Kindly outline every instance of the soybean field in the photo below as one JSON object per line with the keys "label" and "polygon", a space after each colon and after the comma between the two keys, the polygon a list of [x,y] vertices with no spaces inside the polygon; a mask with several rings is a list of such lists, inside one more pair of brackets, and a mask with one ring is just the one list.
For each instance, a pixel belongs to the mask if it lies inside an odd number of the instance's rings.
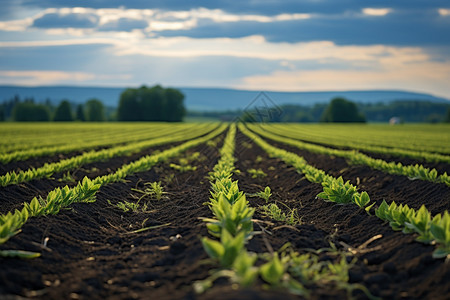
{"label": "soybean field", "polygon": [[364,125],[333,124],[241,123],[100,123],[46,124],[0,123],[0,299],[355,299],[450,299],[450,126],[442,124]]}

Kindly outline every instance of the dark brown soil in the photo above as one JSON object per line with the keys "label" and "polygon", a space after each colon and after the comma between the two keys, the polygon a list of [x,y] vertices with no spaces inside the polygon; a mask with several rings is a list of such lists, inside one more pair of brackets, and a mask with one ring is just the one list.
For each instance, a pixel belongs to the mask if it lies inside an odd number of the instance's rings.
{"label": "dark brown soil", "polygon": [[[33,158],[28,159],[20,161],[15,161],[5,164],[0,164],[0,175],[3,175],[7,173],[12,171],[19,172],[22,170],[26,170],[32,168],[38,168],[42,166],[47,163],[53,163],[76,156],[80,155],[87,151],[74,151],[69,153],[63,153],[55,155],[50,155]],[[101,148],[90,149],[89,151],[106,149],[106,147]]]}
{"label": "dark brown soil", "polygon": [[[405,176],[387,174],[381,171],[375,170],[363,165],[354,165],[347,163],[344,158],[324,155],[308,152],[295,147],[270,141],[271,144],[279,148],[295,153],[303,158],[311,165],[326,172],[335,177],[342,176],[345,180],[349,180],[352,184],[357,185],[360,191],[367,191],[373,201],[376,201],[378,206],[384,199],[389,203],[393,201],[399,204],[406,204],[418,210],[423,203],[433,215],[450,209],[450,187],[442,183],[436,183],[420,180],[412,180]],[[441,163],[442,168],[448,167],[448,164]]]}
{"label": "dark brown soil", "polygon": [[[156,151],[163,151],[179,144],[179,142],[149,148],[134,154],[126,156],[118,156],[106,161],[99,161],[80,166],[78,169],[53,174],[50,178],[38,179],[16,185],[11,185],[4,187],[0,187],[0,198],[2,201],[0,208],[0,213],[6,213],[15,209],[20,209],[23,202],[28,201],[34,197],[41,196],[45,198],[48,192],[58,187],[62,187],[68,185],[70,188],[85,177],[92,179],[96,177],[105,175],[114,172],[122,166],[138,159],[146,155],[150,155]],[[64,179],[65,174],[69,174],[74,179],[69,181]],[[11,166],[17,164],[21,164],[21,162],[15,162],[8,165]],[[51,160],[55,157],[45,158]]]}
{"label": "dark brown soil", "polygon": [[[199,218],[212,216],[209,208],[202,204],[208,201],[210,188],[207,175],[217,161],[218,153],[215,148],[203,146],[187,151],[204,153],[200,159],[191,163],[198,170],[181,173],[171,168],[168,163],[157,166],[150,171],[127,177],[127,182],[114,183],[101,188],[94,203],[76,204],[54,216],[33,218],[23,227],[23,231],[2,245],[0,249],[18,249],[43,252],[40,258],[29,260],[0,258],[0,299],[17,296],[38,299],[283,299],[300,299],[283,291],[267,291],[259,284],[250,289],[236,290],[225,280],[218,280],[213,288],[203,295],[196,295],[191,286],[195,280],[204,279],[215,266],[210,264],[200,242],[200,237],[208,235],[205,225]],[[388,299],[447,299],[450,292],[450,267],[441,260],[432,259],[433,246],[422,244],[414,241],[415,236],[395,232],[386,224],[351,205],[336,205],[315,198],[321,190],[321,185],[310,183],[299,173],[279,160],[270,158],[256,145],[239,133],[237,139],[236,166],[242,173],[234,176],[239,182],[240,190],[250,194],[260,191],[266,186],[272,187],[272,201],[282,202],[292,209],[297,208],[302,224],[291,226],[263,217],[257,210],[254,230],[267,232],[256,236],[248,242],[248,250],[260,253],[278,249],[289,241],[295,250],[304,253],[307,248],[317,249],[328,247],[332,241],[341,251],[346,244],[355,248],[377,234],[384,236],[370,244],[368,248],[382,246],[367,253],[356,253],[357,262],[350,272],[350,282],[365,284],[372,294]],[[131,188],[145,189],[145,182],[162,181],[168,197],[156,202],[145,196],[140,203],[149,203],[148,212],[124,212],[113,205],[126,200],[136,202],[135,197],[142,195]],[[396,176],[391,176],[392,193],[395,187],[403,198],[413,197],[418,201],[436,202],[435,209],[449,207],[446,195],[424,193],[408,180],[402,181]],[[312,299],[346,299],[346,292],[335,288],[321,289],[311,286]],[[350,173],[344,173],[344,178],[358,178],[368,187],[380,180],[375,171],[355,169]],[[323,158],[330,171],[343,169],[340,161],[315,155],[317,165]],[[262,169],[268,176],[254,179],[246,172],[250,168]],[[2,198],[8,197],[17,203],[23,202],[23,194],[10,192],[2,194]],[[264,200],[248,196],[251,206],[256,207],[265,204]],[[322,253],[321,260],[336,260],[334,255]],[[137,233],[131,231],[156,225],[160,227]],[[383,194],[384,188],[378,187],[381,191],[375,198],[384,196],[389,200],[389,192]],[[367,299],[361,292],[354,292],[355,299]],[[47,238],[47,247],[42,247]]]}
{"label": "dark brown soil", "polygon": [[[100,189],[96,202],[87,204],[75,204],[69,209],[61,211],[58,215],[31,219],[23,228],[23,232],[10,239],[1,249],[22,249],[34,251],[42,251],[42,257],[33,260],[1,259],[0,282],[0,296],[15,295],[45,299],[93,299],[106,298],[111,299],[148,298],[148,293],[152,292],[152,298],[159,299],[194,297],[191,286],[193,281],[206,278],[211,267],[200,262],[207,257],[198,238],[207,235],[206,226],[198,217],[211,215],[209,209],[204,203],[208,201],[209,183],[206,177],[216,162],[218,154],[215,148],[207,155],[192,164],[197,166],[197,170],[183,173],[174,170],[167,164],[160,165],[150,171],[127,177],[127,182],[110,184]],[[165,198],[159,201],[144,197],[140,202],[149,204],[146,212],[124,212],[113,205],[125,201],[137,202],[133,196],[142,196],[139,192],[132,191],[132,187],[144,190],[146,182],[162,181],[167,193]],[[132,233],[133,230],[157,225],[164,226],[139,233]],[[39,247],[48,236],[48,246],[44,250]],[[187,152],[204,151],[205,147],[201,146]]]}
{"label": "dark brown soil", "polygon": [[[413,165],[417,164],[422,165],[427,168],[433,169],[434,167],[438,172],[440,174],[446,172],[450,175],[450,164],[433,162],[428,162],[424,160],[409,158],[409,157],[393,155],[388,154],[376,153],[365,151],[359,151],[371,157],[376,159],[380,159],[384,160],[388,162],[400,162],[404,165]],[[351,148],[345,147],[339,147],[327,144],[319,143],[312,142],[307,140],[300,140],[306,143],[313,144],[329,148],[335,149],[348,150],[352,150]],[[447,155],[446,153],[441,155]]]}
{"label": "dark brown soil", "polygon": [[[271,187],[273,200],[281,202],[298,211],[302,224],[294,227],[277,224],[265,228],[273,233],[280,245],[279,237],[289,236],[284,242],[289,242],[299,251],[306,248],[315,249],[329,247],[329,241],[342,248],[342,242],[355,248],[374,236],[381,234],[382,238],[371,243],[367,248],[382,247],[378,250],[356,255],[358,261],[350,273],[350,281],[362,283],[369,288],[372,294],[387,299],[449,299],[450,287],[450,265],[430,257],[435,247],[414,241],[416,236],[393,231],[389,226],[374,216],[370,216],[354,205],[339,205],[320,200],[315,197],[322,189],[320,185],[308,182],[305,177],[278,159],[271,159],[254,143],[251,148],[238,147],[238,168],[243,172],[238,177],[241,190],[252,193],[261,191],[267,186]],[[403,180],[398,176],[383,175],[390,178],[392,187],[386,191],[384,187],[365,189],[382,178],[378,171],[352,166],[353,170],[343,172],[344,179],[359,176],[361,180],[375,178],[360,188],[368,191],[370,195],[378,191],[378,198],[384,197],[387,201],[394,200],[388,194],[396,191],[396,201],[417,206],[421,203],[429,203],[431,207],[449,208],[448,187],[434,184],[416,185],[416,181]],[[313,165],[319,164],[326,171],[349,167],[340,159],[311,154],[305,159]],[[250,168],[262,169],[268,176],[255,180],[245,171]],[[257,198],[249,198],[252,206],[256,207],[266,204],[264,200]],[[237,137],[241,142],[250,143],[249,139],[241,135]],[[423,187],[433,190],[434,185],[439,192],[422,192]]]}

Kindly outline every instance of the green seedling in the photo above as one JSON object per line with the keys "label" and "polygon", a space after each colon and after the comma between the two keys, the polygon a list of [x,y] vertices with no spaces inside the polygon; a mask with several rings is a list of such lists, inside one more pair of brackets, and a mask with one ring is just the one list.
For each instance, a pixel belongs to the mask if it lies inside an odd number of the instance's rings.
{"label": "green seedling", "polygon": [[251,176],[251,177],[256,179],[257,178],[263,178],[267,176],[267,174],[261,169],[248,169],[247,171]]}
{"label": "green seedling", "polygon": [[140,198],[139,196],[137,203],[138,203],[145,197],[149,197],[158,200],[158,201],[162,199],[164,194],[167,194],[161,185],[161,184],[160,180],[159,182],[146,183],[143,185],[149,186],[151,186],[142,190],[133,188],[132,191],[135,191],[143,194]]}
{"label": "green seedling", "polygon": [[[116,204],[110,203],[112,202],[108,200],[108,204],[109,204],[124,211],[125,212],[137,212],[139,211],[141,206],[139,203],[131,202],[127,201],[119,202]],[[147,204],[144,204],[142,208],[143,213],[144,212],[146,211],[148,207]]]}
{"label": "green seedling", "polygon": [[217,203],[209,205],[216,219],[205,218],[204,221],[208,222],[207,227],[211,235],[218,237],[222,235],[223,230],[225,230],[234,236],[242,232],[246,233],[246,239],[253,230],[253,224],[251,220],[255,209],[248,207],[245,195],[236,200],[234,204],[230,204],[229,200],[222,194],[220,194]]}
{"label": "green seedling", "polygon": [[439,214],[434,217],[431,223],[430,227],[430,231],[433,237],[438,245],[437,249],[433,253],[433,257],[438,258],[442,258],[446,257],[448,260],[450,257],[450,216],[448,212],[449,211],[445,211],[443,215]]}
{"label": "green seedling", "polygon": [[271,204],[265,205],[260,207],[261,209],[261,213],[266,216],[271,218],[274,220],[284,222],[289,225],[296,225],[301,223],[300,219],[298,215],[297,209],[290,209],[288,206],[289,212],[287,215],[274,203]]}
{"label": "green seedling", "polygon": [[212,191],[210,192],[212,197],[210,200],[212,204],[216,203],[221,195],[222,195],[227,199],[230,204],[233,204],[245,194],[243,192],[239,191],[238,182],[231,180],[230,176],[222,176],[222,178],[217,180],[211,184]]}
{"label": "green seedling", "polygon": [[190,171],[194,171],[198,168],[196,166],[192,166],[188,164],[182,164],[178,165],[173,163],[172,162],[169,166],[174,169],[180,171],[182,173]]}
{"label": "green seedling", "polygon": [[197,160],[199,160],[200,156],[200,154],[199,152],[195,152],[190,155],[191,156],[183,157],[178,159],[179,164],[176,164],[172,163],[169,165],[170,167],[183,173],[186,172],[190,171],[194,171],[198,168],[196,166],[192,166],[191,167],[190,162]]}
{"label": "green seedling", "polygon": [[251,149],[252,148],[252,144],[245,141],[244,140],[241,144],[241,146],[245,147],[243,148]]}
{"label": "green seedling", "polygon": [[76,182],[75,178],[73,176],[70,172],[68,172],[64,174],[62,178],[58,179],[58,181],[63,182],[68,182],[72,183]]}
{"label": "green seedling", "polygon": [[433,240],[433,236],[430,230],[431,220],[431,214],[423,204],[417,212],[410,214],[408,220],[405,221],[405,226],[415,232],[419,234],[418,238],[415,240],[425,243],[429,243]]}
{"label": "green seedling", "polygon": [[413,218],[415,213],[414,209],[409,208],[408,205],[402,205],[402,204],[398,206],[394,201],[389,205],[383,200],[382,204],[375,210],[375,215],[381,219],[387,221],[394,230],[398,231],[403,230],[404,233],[409,233],[414,232],[413,229],[407,227],[406,224],[408,222],[410,223],[411,218]]}
{"label": "green seedling", "polygon": [[226,268],[230,268],[233,264],[236,259],[240,254],[244,247],[245,241],[245,232],[241,232],[235,236],[234,236],[225,229],[221,233],[220,242],[215,240],[210,239],[206,237],[202,238],[202,243],[204,248],[207,253],[212,259],[217,260],[222,267]]}
{"label": "green seedling", "polygon": [[163,181],[166,185],[170,185],[174,180],[175,178],[175,174],[171,173],[163,177]]}
{"label": "green seedling", "polygon": [[272,195],[270,187],[267,186],[264,190],[257,193],[251,193],[247,194],[247,196],[254,197],[259,197],[263,199],[268,203],[269,201],[270,196]]}
{"label": "green seedling", "polygon": [[352,200],[355,204],[359,206],[360,208],[365,209],[365,210],[368,214],[370,210],[374,205],[375,203],[370,204],[372,205],[367,206],[370,202],[370,198],[368,194],[365,191],[361,193],[355,193]]}
{"label": "green seedling", "polygon": [[322,182],[323,191],[316,196],[326,201],[338,203],[343,204],[352,203],[354,194],[358,192],[355,186],[354,186],[348,181],[344,183],[343,179],[344,178],[340,177],[336,179],[333,179]]}
{"label": "green seedling", "polygon": [[260,272],[262,279],[273,286],[279,286],[283,278],[285,271],[285,267],[284,265],[279,258],[277,252],[275,252],[271,260],[264,264],[260,267]]}

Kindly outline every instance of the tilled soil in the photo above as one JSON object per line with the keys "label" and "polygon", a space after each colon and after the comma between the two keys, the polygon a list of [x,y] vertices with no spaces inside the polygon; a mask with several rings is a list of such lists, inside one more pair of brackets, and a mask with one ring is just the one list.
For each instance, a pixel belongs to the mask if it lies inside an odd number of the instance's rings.
{"label": "tilled soil", "polygon": [[[83,165],[74,170],[55,173],[49,178],[37,179],[15,185],[11,185],[4,187],[0,187],[0,197],[2,205],[0,207],[0,213],[6,213],[15,209],[19,209],[24,201],[29,201],[34,197],[40,196],[45,198],[48,193],[55,188],[67,186],[71,187],[74,186],[85,177],[92,179],[96,177],[106,175],[114,172],[125,164],[135,161],[144,156],[149,155],[158,151],[163,151],[169,149],[174,146],[181,144],[181,142],[177,142],[149,148],[134,154],[115,157],[109,160],[99,161]],[[6,166],[15,170],[24,162],[12,162]],[[57,161],[58,156],[52,156],[48,157],[41,158],[47,161]],[[70,176],[69,180],[65,179],[66,174]]]}
{"label": "tilled soil", "polygon": [[[295,299],[300,298],[278,290],[265,290],[260,282],[253,288],[238,291],[224,279],[218,280],[212,289],[201,295],[195,295],[191,284],[196,280],[205,279],[216,266],[209,261],[200,241],[200,236],[208,236],[205,224],[200,218],[212,216],[210,210],[204,203],[208,201],[210,187],[207,176],[218,159],[218,147],[200,146],[188,151],[187,155],[197,151],[203,154],[192,165],[198,168],[181,174],[167,163],[154,167],[151,171],[128,176],[125,182],[113,183],[101,188],[94,203],[78,203],[54,216],[31,219],[23,228],[22,232],[0,246],[0,250],[17,249],[43,252],[40,258],[29,260],[0,258],[0,298],[73,299]],[[333,242],[341,252],[348,246],[356,248],[375,235],[383,236],[348,258],[357,258],[350,272],[350,283],[362,283],[375,295],[387,299],[450,299],[450,265],[430,257],[435,247],[415,242],[415,236],[393,231],[388,225],[352,205],[338,205],[315,198],[322,189],[320,185],[311,183],[295,170],[278,159],[269,158],[265,152],[238,132],[236,151],[236,167],[242,172],[235,175],[241,191],[255,193],[270,185],[273,194],[270,200],[280,202],[297,211],[302,223],[292,226],[262,216],[258,207],[265,204],[264,200],[254,197],[248,197],[251,206],[257,208],[254,229],[261,232],[250,240],[247,246],[248,250],[260,253],[278,249],[289,241],[294,250],[304,253],[311,249],[327,248]],[[388,202],[393,199],[390,194],[397,190],[399,204],[414,198],[411,207],[422,202],[430,205],[432,212],[449,207],[447,195],[440,185],[429,184],[430,191],[421,192],[424,187],[406,179],[359,167],[349,166],[335,158],[297,152],[305,156],[308,162],[336,176],[340,174],[347,179],[360,178],[360,190],[367,190],[377,203],[384,197]],[[159,202],[146,196],[139,203],[148,205],[147,211],[125,212],[113,205],[126,200],[134,202],[143,194],[132,189],[145,189],[148,182],[161,181],[167,192]],[[310,286],[312,299],[346,299],[346,292],[332,287],[325,289]],[[24,202],[24,195],[19,192],[2,194],[2,198],[10,197],[14,203]],[[262,169],[268,176],[255,179],[246,171],[251,168]],[[321,259],[335,261],[338,257],[323,252]],[[387,187],[379,186],[370,189],[375,184],[381,184],[386,177],[390,178]],[[362,292],[353,292],[356,299],[367,299]],[[132,232],[150,226],[157,226],[141,232]],[[94,163],[93,167],[104,170],[107,165],[98,168]],[[435,192],[432,186],[439,186]]]}
{"label": "tilled soil", "polygon": [[[368,287],[372,294],[387,299],[448,299],[450,291],[450,265],[442,260],[432,259],[433,246],[415,242],[416,235],[392,231],[390,226],[374,216],[370,216],[354,205],[339,205],[318,199],[315,196],[322,191],[321,185],[310,183],[292,167],[288,166],[278,159],[270,159],[259,146],[252,144],[251,148],[238,147],[238,167],[243,172],[238,177],[241,189],[247,192],[254,193],[263,190],[265,186],[271,186],[273,200],[281,202],[298,211],[302,224],[291,227],[275,225],[284,232],[291,231],[291,237],[288,241],[298,250],[309,248],[315,249],[329,247],[331,241],[342,248],[347,245],[356,248],[377,234],[383,237],[369,244],[367,248],[354,256],[359,259],[350,272],[350,282],[359,282]],[[342,176],[348,180],[359,176],[361,182],[360,189],[368,191],[369,195],[378,193],[376,198],[385,199],[389,202],[394,199],[390,197],[390,191],[382,187],[367,189],[370,185],[367,181],[377,184],[383,177],[389,177],[393,188],[401,197],[394,198],[399,203],[406,203],[421,207],[419,203],[435,204],[434,207],[449,209],[448,194],[449,188],[444,185],[428,183],[416,186],[417,181],[412,181],[389,175],[364,167],[346,165],[345,160],[304,152],[294,148],[276,144],[277,146],[302,155],[312,165],[320,168],[335,176]],[[254,180],[246,170],[250,168],[262,169],[268,176]],[[253,208],[265,204],[265,201],[257,198],[249,198]],[[420,191],[425,185],[430,190],[436,189],[442,192],[433,193]],[[252,141],[241,135],[237,138],[245,144]],[[273,235],[279,236],[277,229]],[[368,251],[372,248],[379,249],[374,251]],[[274,231],[271,226],[266,229]]]}
{"label": "tilled soil", "polygon": [[[191,286],[193,281],[206,278],[211,267],[201,262],[207,258],[198,237],[207,235],[206,227],[198,217],[210,215],[209,208],[202,203],[208,201],[209,183],[206,177],[217,161],[218,154],[215,148],[193,164],[198,170],[182,173],[174,170],[167,164],[157,166],[150,171],[141,173],[127,177],[126,182],[113,183],[101,188],[94,203],[79,203],[66,210],[61,211],[58,215],[31,219],[23,228],[22,232],[3,245],[1,249],[19,249],[42,252],[42,257],[33,260],[1,259],[2,265],[0,272],[0,296],[15,295],[45,299],[142,299],[149,298],[160,299],[194,297]],[[135,202],[142,194],[131,189],[146,189],[145,183],[161,181],[167,192],[160,201],[150,199],[150,195],[145,197],[139,203],[148,205],[146,211],[125,212],[113,205],[125,201]],[[159,225],[161,226],[134,234],[134,230]],[[201,146],[187,152],[203,151],[205,146]],[[46,247],[42,246],[47,237]]]}

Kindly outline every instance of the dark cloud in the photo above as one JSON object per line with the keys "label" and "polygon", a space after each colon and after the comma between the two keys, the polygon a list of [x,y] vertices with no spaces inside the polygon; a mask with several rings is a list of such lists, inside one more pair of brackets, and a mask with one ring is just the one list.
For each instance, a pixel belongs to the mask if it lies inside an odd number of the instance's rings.
{"label": "dark cloud", "polygon": [[[265,23],[250,21],[223,23],[217,23],[209,19],[200,19],[197,27],[186,30],[156,32],[161,36],[184,36],[198,38],[207,38],[226,37],[235,38],[253,35],[261,35],[272,42],[305,42],[321,40],[329,40],[341,45],[355,44],[357,45],[384,44],[399,46],[421,46],[450,45],[450,17],[439,16],[437,9],[448,7],[448,0],[433,0],[427,1],[419,0],[399,1],[377,0],[285,0],[281,1],[269,0],[238,1],[218,0],[214,1],[208,0],[193,1],[177,0],[130,1],[106,0],[87,1],[82,4],[70,0],[22,0],[22,5],[38,6],[42,8],[82,6],[94,8],[115,8],[120,7],[141,9],[146,8],[168,10],[187,10],[202,7],[213,9],[221,9],[227,13],[238,14],[255,14],[269,16],[285,13],[309,13],[312,17],[306,20],[296,20]],[[63,27],[96,28],[98,20],[95,15],[85,14],[72,14],[66,15],[48,14],[34,21],[33,26],[43,28],[59,28]],[[148,26],[146,20],[120,19],[97,28],[102,31],[130,31],[134,29],[142,29]],[[362,9],[367,7],[378,8],[391,8],[392,12],[382,17],[362,15]]]}
{"label": "dark cloud", "polygon": [[48,13],[39,18],[34,20],[33,25],[34,27],[43,28],[92,28],[97,26],[98,20],[98,16],[91,14],[72,13],[68,14]]}
{"label": "dark cloud", "polygon": [[222,37],[237,38],[252,35],[262,35],[268,40],[274,42],[287,42],[291,43],[327,40],[340,44],[354,44],[359,45],[382,44],[407,46],[412,45],[450,45],[450,18],[439,18],[436,11],[428,10],[417,11],[413,10],[395,11],[383,17],[365,16],[358,14],[331,17],[323,16],[313,17],[309,19],[263,23],[251,21],[247,21],[224,23],[216,23],[209,20],[199,20],[198,27],[188,30],[158,32],[162,36],[186,36],[196,38],[207,38]]}
{"label": "dark cloud", "polygon": [[128,8],[139,8],[177,10],[187,10],[195,8],[202,7],[213,9],[222,9],[229,12],[236,13],[254,13],[268,15],[273,15],[283,13],[309,13],[332,14],[339,14],[348,11],[360,10],[366,7],[391,7],[399,9],[422,9],[444,7],[448,7],[448,0],[432,0],[428,1],[418,0],[400,1],[378,0],[323,0],[319,1],[315,0],[255,0],[251,1],[207,0],[190,1],[182,0],[131,0],[127,1],[119,0],[97,0],[86,2],[81,4],[77,1],[67,0],[43,0],[39,1],[31,0],[23,0],[24,5],[38,6],[43,8],[54,7],[68,7],[79,6],[97,8],[116,8],[122,6]]}
{"label": "dark cloud", "polygon": [[131,31],[135,29],[143,29],[147,27],[148,25],[147,21],[143,20],[139,20],[127,18],[121,18],[117,20],[109,22],[99,27],[100,32],[101,31]]}

